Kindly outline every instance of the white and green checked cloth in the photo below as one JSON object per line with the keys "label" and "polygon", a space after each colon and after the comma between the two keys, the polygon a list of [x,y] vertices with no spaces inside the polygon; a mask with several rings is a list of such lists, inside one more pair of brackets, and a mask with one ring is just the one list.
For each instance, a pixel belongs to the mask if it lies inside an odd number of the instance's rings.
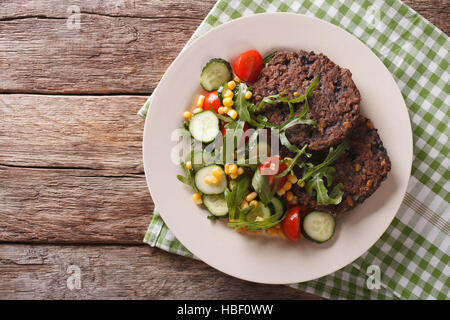
{"label": "white and green checked cloth", "polygon": [[[450,242],[450,177],[449,162],[450,86],[449,82],[450,40],[444,33],[399,0],[380,1],[286,0],[219,0],[195,32],[189,43],[214,27],[236,18],[257,13],[272,12],[293,12],[317,17],[330,22],[350,32],[372,49],[394,76],[409,109],[414,141],[414,157],[411,177],[405,198],[392,224],[372,248],[351,264],[332,274],[306,283],[292,284],[291,286],[323,297],[335,299],[449,299],[450,283],[449,248]],[[143,242],[171,252],[192,257],[191,253],[174,237],[156,211]],[[379,266],[381,273],[381,289],[369,289],[366,282],[368,278],[367,270],[370,265]],[[150,101],[149,99],[139,112],[140,116],[145,117]]]}

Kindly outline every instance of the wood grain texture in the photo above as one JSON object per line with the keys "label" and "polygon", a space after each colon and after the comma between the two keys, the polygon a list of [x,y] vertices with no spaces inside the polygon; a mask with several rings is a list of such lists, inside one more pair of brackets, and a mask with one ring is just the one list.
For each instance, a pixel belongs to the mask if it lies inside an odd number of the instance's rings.
{"label": "wood grain texture", "polygon": [[[200,262],[170,254],[140,244],[154,208],[144,178],[141,157],[141,146],[143,123],[135,114],[171,63],[216,1],[212,0],[90,0],[30,0],[26,1],[2,1],[0,8],[0,183],[0,241],[8,244],[0,244],[0,298],[92,299],[111,298],[204,299],[296,299],[313,298],[308,294],[282,286],[268,286],[248,283],[225,275]],[[446,0],[407,0],[406,3],[446,33],[450,33],[450,2]],[[77,264],[82,270],[82,290],[67,290],[67,266]],[[81,8],[81,29],[67,28],[68,9],[72,4]],[[111,96],[92,96],[95,94],[122,94]],[[81,94],[76,96],[57,94]]]}
{"label": "wood grain texture", "polygon": [[[170,254],[145,246],[88,246],[14,245],[0,244],[0,299],[143,299],[300,299],[316,299],[312,295],[284,286],[265,285],[249,283],[223,274],[196,260]],[[81,289],[68,290],[67,280],[73,272],[67,269],[72,265],[79,267],[81,272]]]}
{"label": "wood grain texture", "polygon": [[[151,93],[165,71],[216,1],[187,0],[167,1],[150,0],[146,1],[120,0],[75,1],[71,0],[57,1],[44,1],[34,0],[21,3],[8,3],[0,7],[0,74],[0,92],[35,93]],[[422,1],[410,0],[406,2],[446,32],[450,33],[450,2],[443,0]],[[73,5],[80,6],[80,29],[70,29],[67,25],[67,18],[72,14],[66,10]]]}
{"label": "wood grain texture", "polygon": [[0,164],[30,167],[75,168],[100,170],[106,169],[124,173],[143,173],[141,144],[144,121],[137,116],[136,112],[145,101],[147,97],[129,96],[56,96],[34,95],[0,95],[0,160]]}

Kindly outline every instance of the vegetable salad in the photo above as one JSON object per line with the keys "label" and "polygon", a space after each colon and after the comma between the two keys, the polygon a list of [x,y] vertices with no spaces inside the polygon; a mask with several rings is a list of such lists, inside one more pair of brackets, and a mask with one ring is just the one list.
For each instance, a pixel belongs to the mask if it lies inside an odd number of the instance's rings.
{"label": "vegetable salad", "polygon": [[[232,65],[224,59],[215,58],[208,61],[201,72],[200,84],[205,91],[197,97],[195,109],[184,111],[183,133],[192,139],[188,153],[182,158],[181,165],[185,174],[176,176],[180,181],[192,188],[193,192],[192,198],[195,204],[204,206],[209,212],[208,218],[212,220],[224,219],[229,226],[237,231],[256,233],[278,234],[292,241],[298,241],[300,235],[309,240],[321,243],[327,241],[333,236],[335,228],[335,217],[327,212],[315,211],[303,206],[290,189],[296,184],[315,197],[318,204],[339,204],[342,200],[343,192],[339,184],[330,189],[332,184],[333,162],[346,152],[348,145],[347,139],[335,148],[331,147],[325,160],[319,164],[310,163],[307,144],[301,149],[289,142],[286,136],[286,129],[298,124],[316,126],[316,122],[308,118],[308,98],[319,83],[319,77],[313,79],[304,94],[296,93],[293,99],[288,99],[285,92],[265,97],[257,105],[252,102],[252,93],[251,84],[255,82],[264,66],[275,55],[275,51],[264,57],[256,50],[250,50],[239,55]],[[290,113],[288,119],[280,125],[273,124],[265,117],[258,114],[262,107],[276,103],[286,103],[289,107]],[[282,158],[279,154],[279,146],[285,147],[295,156]],[[304,106],[301,113],[294,115],[294,103],[303,102]],[[301,169],[302,175],[297,177],[294,171],[296,167]]]}

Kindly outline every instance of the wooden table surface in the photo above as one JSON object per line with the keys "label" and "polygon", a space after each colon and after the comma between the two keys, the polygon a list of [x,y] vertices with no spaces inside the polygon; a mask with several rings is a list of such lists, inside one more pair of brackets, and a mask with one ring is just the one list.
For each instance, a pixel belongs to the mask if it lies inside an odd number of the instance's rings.
{"label": "wooden table surface", "polygon": [[[0,6],[0,268],[0,299],[69,299],[138,298],[157,299],[311,299],[317,297],[288,287],[253,284],[227,276],[196,260],[185,258],[143,245],[142,240],[154,207],[146,185],[142,163],[141,146],[143,123],[136,113],[157,84],[166,69],[214,4],[215,0],[178,0],[170,1],[148,0],[97,0],[83,1],[49,0],[3,1]],[[410,0],[405,2],[449,35],[450,29],[450,6],[448,0]],[[73,4],[81,8],[81,29],[67,28],[68,8]],[[71,265],[79,266],[81,273],[81,289],[67,287],[67,281],[73,271]]]}

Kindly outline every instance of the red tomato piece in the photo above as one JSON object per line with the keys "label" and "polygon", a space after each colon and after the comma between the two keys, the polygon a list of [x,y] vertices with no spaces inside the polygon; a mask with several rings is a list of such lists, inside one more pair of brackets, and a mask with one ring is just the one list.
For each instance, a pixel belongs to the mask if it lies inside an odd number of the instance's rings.
{"label": "red tomato piece", "polygon": [[281,227],[284,234],[288,239],[294,241],[298,241],[299,237],[300,221],[300,206],[294,206],[289,209],[284,220],[281,223]]}
{"label": "red tomato piece", "polygon": [[239,55],[235,61],[233,66],[235,74],[243,81],[252,83],[256,81],[264,65],[263,59],[261,55],[258,51],[254,50],[250,50]]}
{"label": "red tomato piece", "polygon": [[272,156],[267,159],[262,163],[260,164],[259,169],[261,174],[267,176],[271,188],[273,188],[276,181],[277,186],[277,190],[282,189],[287,180],[287,175],[283,177],[279,178],[273,177],[283,171],[287,168],[287,164],[283,162],[280,162],[280,158],[277,156]]}
{"label": "red tomato piece", "polygon": [[221,105],[218,95],[218,92],[216,91],[212,91],[214,92],[210,92],[205,98],[204,104],[203,107],[204,110],[211,110],[217,113],[218,113],[218,110]]}

